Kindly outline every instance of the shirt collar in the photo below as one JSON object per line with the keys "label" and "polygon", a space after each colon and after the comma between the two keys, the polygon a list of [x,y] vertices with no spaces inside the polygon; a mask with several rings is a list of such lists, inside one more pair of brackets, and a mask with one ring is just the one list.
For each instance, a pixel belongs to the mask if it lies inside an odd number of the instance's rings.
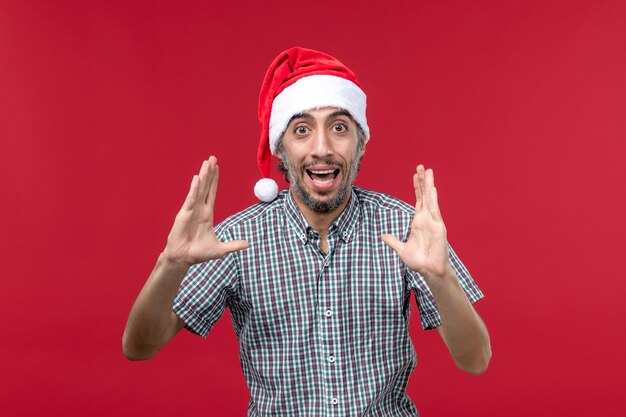
{"label": "shirt collar", "polygon": [[[356,228],[354,227],[361,221],[361,209],[358,197],[352,186],[350,199],[348,204],[339,216],[333,223],[329,229],[329,236],[337,234],[339,238],[346,242],[349,242]],[[298,235],[299,239],[304,243],[308,241],[309,233],[312,229],[299,209],[289,190],[287,190],[284,205],[285,214],[289,224]]]}

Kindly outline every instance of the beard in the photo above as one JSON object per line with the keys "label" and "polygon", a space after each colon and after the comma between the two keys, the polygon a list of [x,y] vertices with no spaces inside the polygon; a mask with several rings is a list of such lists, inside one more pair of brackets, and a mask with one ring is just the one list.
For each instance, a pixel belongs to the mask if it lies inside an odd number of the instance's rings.
{"label": "beard", "polygon": [[[335,196],[328,200],[316,198],[304,188],[302,177],[298,175],[299,171],[291,162],[284,151],[281,154],[281,171],[285,172],[286,178],[295,194],[301,199],[308,208],[317,213],[328,213],[332,212],[342,205],[351,192],[352,186],[358,172],[362,154],[356,157],[346,171],[344,163],[330,159],[314,161],[306,166],[310,166],[321,162],[328,165],[337,166],[343,174],[341,183]],[[306,175],[306,167],[304,167],[302,175]],[[319,195],[324,196],[330,194],[320,192]]]}

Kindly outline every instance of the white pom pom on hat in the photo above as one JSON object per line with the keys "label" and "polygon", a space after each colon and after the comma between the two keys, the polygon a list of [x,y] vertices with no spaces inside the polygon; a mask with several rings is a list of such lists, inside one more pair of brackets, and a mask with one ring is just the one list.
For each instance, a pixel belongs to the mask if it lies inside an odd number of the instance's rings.
{"label": "white pom pom on hat", "polygon": [[275,199],[278,193],[278,185],[270,178],[270,167],[271,157],[275,154],[277,141],[281,137],[293,115],[316,108],[335,107],[348,111],[363,130],[365,134],[365,142],[369,140],[369,130],[366,117],[366,97],[354,73],[334,57],[314,50],[297,47],[293,47],[279,54],[271,64],[265,76],[259,97],[258,116],[261,134],[257,155],[257,163],[263,177],[255,186],[255,195],[262,201],[269,202]]}
{"label": "white pom pom on hat", "polygon": [[274,200],[277,196],[278,192],[278,185],[273,179],[269,178],[262,178],[255,184],[254,191],[255,196],[260,200],[264,202],[270,202]]}

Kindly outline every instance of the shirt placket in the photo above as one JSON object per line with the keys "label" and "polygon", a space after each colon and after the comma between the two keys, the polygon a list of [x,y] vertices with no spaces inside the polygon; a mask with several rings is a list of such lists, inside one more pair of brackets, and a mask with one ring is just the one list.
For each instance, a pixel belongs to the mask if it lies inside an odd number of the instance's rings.
{"label": "shirt placket", "polygon": [[343,399],[340,394],[343,392],[341,370],[342,353],[340,349],[337,302],[337,278],[332,272],[330,266],[337,241],[337,233],[330,233],[328,237],[329,252],[324,255],[319,248],[319,236],[315,236],[315,243],[320,254],[317,275],[318,296],[317,300],[318,338],[321,367],[323,374],[323,378],[326,408],[328,416],[343,416],[341,403]]}

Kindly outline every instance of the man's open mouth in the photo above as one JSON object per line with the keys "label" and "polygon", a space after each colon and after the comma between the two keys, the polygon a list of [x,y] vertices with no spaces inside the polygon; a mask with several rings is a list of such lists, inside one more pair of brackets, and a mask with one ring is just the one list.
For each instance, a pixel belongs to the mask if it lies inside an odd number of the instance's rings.
{"label": "man's open mouth", "polygon": [[340,171],[338,168],[336,169],[315,170],[309,169],[306,170],[307,175],[316,183],[321,185],[326,184],[332,182],[336,178]]}

